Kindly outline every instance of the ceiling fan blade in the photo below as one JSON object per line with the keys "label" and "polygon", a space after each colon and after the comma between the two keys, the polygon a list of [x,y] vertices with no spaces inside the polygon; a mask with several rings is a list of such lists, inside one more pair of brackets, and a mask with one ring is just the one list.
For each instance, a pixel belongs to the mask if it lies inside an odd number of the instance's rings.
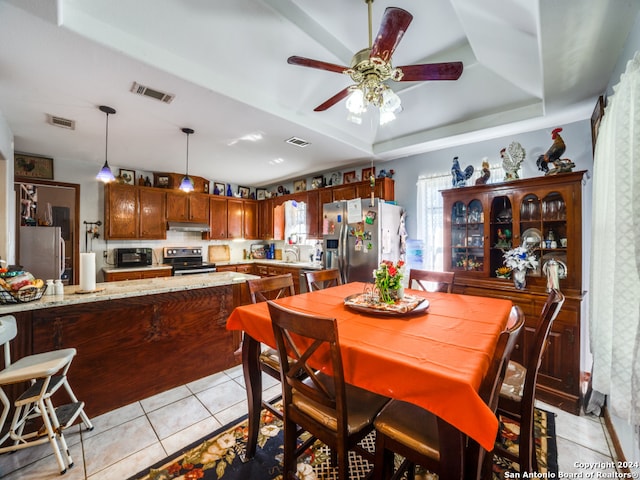
{"label": "ceiling fan blade", "polygon": [[347,67],[334,64],[320,61],[298,56],[292,56],[288,58],[287,63],[294,65],[302,66],[312,68],[330,71],[338,73],[345,73],[343,72],[349,68]]}
{"label": "ceiling fan blade", "polygon": [[402,82],[411,81],[440,80],[456,80],[460,77],[463,70],[463,66],[462,62],[447,62],[443,63],[439,63],[412,65],[396,67],[403,72]]}
{"label": "ceiling fan blade", "polygon": [[326,110],[345,98],[350,94],[350,87],[346,87],[346,88],[342,90],[332,97],[320,105],[315,108],[314,111],[318,112]]}
{"label": "ceiling fan blade", "polygon": [[397,7],[388,7],[385,11],[380,28],[371,49],[370,57],[377,57],[382,59],[383,61],[388,62],[397,46],[402,38],[413,17],[409,12]]}

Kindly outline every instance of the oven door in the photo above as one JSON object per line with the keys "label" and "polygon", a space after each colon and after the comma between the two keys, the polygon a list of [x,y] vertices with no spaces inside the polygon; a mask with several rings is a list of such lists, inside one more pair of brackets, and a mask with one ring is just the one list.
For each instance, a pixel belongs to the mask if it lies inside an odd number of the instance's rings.
{"label": "oven door", "polygon": [[187,267],[178,268],[174,267],[173,270],[173,276],[179,276],[196,274],[200,274],[216,272],[216,268],[214,267],[199,268]]}

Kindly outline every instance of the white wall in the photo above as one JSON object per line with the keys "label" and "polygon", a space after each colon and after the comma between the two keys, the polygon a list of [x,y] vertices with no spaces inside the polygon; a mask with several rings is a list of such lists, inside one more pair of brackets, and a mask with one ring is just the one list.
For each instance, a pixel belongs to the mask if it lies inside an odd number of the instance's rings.
{"label": "white wall", "polygon": [[13,161],[14,154],[13,135],[6,120],[0,111],[0,258],[12,265],[15,261],[15,244],[14,240],[15,236],[15,196],[13,193],[13,178],[14,174]]}

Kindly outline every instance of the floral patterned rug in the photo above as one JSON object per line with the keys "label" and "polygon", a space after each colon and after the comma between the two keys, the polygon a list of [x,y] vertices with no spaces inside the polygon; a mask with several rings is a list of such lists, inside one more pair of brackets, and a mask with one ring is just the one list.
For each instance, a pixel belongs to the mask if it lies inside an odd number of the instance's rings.
{"label": "floral patterned rug", "polygon": [[[243,418],[198,441],[159,463],[133,476],[128,480],[282,480],[283,441],[282,422],[264,409],[262,414],[257,453],[250,461],[244,462],[247,432],[247,419]],[[556,473],[544,478],[554,478],[558,475],[554,420],[553,414],[536,408],[535,431],[540,472]],[[337,471],[330,466],[329,448],[317,441],[299,460],[297,477],[301,480],[337,480]],[[501,420],[499,441],[510,449],[517,451],[519,424]],[[372,465],[355,453],[350,451],[350,480],[364,480],[371,470]],[[494,455],[493,479],[515,478],[505,473],[518,471],[510,462]],[[374,449],[375,437],[373,433],[363,440],[362,445],[370,451]],[[434,480],[438,477],[425,471],[417,471],[416,480]]]}

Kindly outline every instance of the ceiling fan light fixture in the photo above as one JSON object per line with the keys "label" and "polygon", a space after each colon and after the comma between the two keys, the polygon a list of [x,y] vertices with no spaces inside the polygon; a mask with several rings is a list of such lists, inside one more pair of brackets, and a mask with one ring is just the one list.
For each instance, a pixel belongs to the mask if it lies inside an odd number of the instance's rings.
{"label": "ceiling fan light fixture", "polygon": [[99,106],[100,111],[106,114],[105,147],[105,161],[103,166],[97,175],[96,179],[106,184],[116,180],[109,166],[108,161],[108,118],[110,114],[115,114],[116,110],[110,107],[106,106]]}
{"label": "ceiling fan light fixture", "polygon": [[185,175],[182,179],[179,189],[185,192],[190,192],[194,191],[194,185],[193,180],[189,177],[188,173],[189,157],[189,135],[194,133],[194,130],[189,128],[181,128],[182,132],[186,134],[187,138],[186,159],[186,168]]}
{"label": "ceiling fan light fixture", "polygon": [[401,99],[392,89],[387,87],[382,93],[382,103],[380,108],[382,113],[383,112],[399,113],[402,109],[401,104]]}
{"label": "ceiling fan light fixture", "polygon": [[346,102],[346,107],[351,114],[356,115],[360,115],[365,112],[367,107],[365,102],[364,93],[362,89],[358,87],[353,89]]}
{"label": "ceiling fan light fixture", "polygon": [[396,119],[396,116],[394,112],[390,111],[383,111],[381,108],[380,112],[379,123],[380,125],[384,125]]}

